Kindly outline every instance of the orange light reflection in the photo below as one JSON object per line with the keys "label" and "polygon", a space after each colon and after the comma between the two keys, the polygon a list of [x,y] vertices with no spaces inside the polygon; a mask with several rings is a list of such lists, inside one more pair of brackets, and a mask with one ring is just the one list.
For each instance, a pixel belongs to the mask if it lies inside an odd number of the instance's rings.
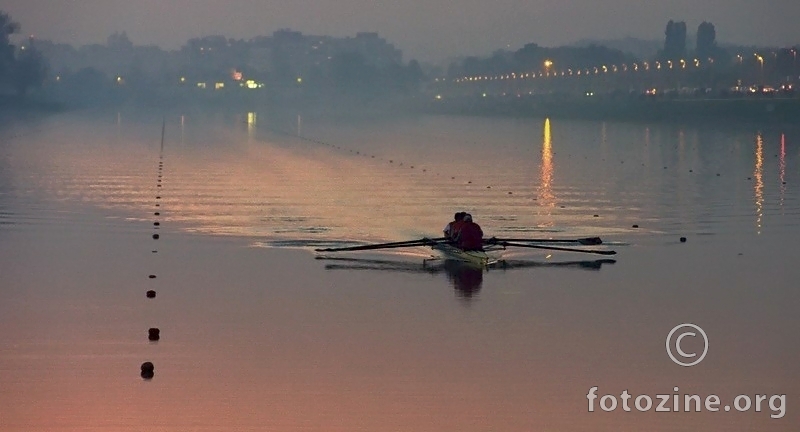
{"label": "orange light reflection", "polygon": [[553,192],[553,176],[554,172],[551,127],[549,119],[546,119],[544,124],[542,150],[542,157],[539,189],[538,194],[538,199],[541,206],[551,208],[556,207],[556,198]]}
{"label": "orange light reflection", "polygon": [[755,181],[754,192],[755,197],[757,233],[761,234],[763,214],[763,206],[764,198],[763,191],[764,187],[763,178],[763,138],[760,132],[757,136],[756,145],[754,177]]}

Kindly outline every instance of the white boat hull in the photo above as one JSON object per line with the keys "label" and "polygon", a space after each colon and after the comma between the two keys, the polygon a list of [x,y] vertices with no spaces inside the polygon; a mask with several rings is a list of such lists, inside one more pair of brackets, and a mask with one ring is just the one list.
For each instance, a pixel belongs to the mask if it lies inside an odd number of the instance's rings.
{"label": "white boat hull", "polygon": [[483,267],[494,264],[498,261],[498,258],[485,251],[465,251],[446,243],[439,243],[430,247],[437,252],[446,260],[458,261],[472,265]]}

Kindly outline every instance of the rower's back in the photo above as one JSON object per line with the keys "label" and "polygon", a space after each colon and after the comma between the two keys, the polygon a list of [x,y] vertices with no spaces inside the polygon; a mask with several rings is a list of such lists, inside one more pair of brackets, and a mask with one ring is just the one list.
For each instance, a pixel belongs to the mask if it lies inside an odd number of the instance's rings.
{"label": "rower's back", "polygon": [[467,214],[458,230],[457,244],[460,249],[467,251],[472,251],[483,250],[483,233],[481,228],[477,223],[473,222],[471,216]]}

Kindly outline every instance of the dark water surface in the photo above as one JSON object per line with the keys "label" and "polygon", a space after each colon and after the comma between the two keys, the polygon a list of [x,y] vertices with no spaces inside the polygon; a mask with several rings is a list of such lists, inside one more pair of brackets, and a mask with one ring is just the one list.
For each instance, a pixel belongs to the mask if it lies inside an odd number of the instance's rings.
{"label": "dark water surface", "polygon": [[[265,113],[220,116],[168,115],[161,151],[161,119],[114,113],[2,124],[0,128],[0,431],[166,430],[475,431],[794,431],[800,423],[800,306],[798,253],[800,249],[800,133],[796,127],[643,125],[637,124],[437,117],[357,123],[340,123]],[[589,254],[510,250],[505,257],[521,267],[480,271],[446,265],[421,266],[429,251],[422,248],[368,256],[372,261],[314,260],[313,246],[351,242],[394,241],[435,235],[461,208],[472,213],[488,235],[526,237],[601,237],[619,252],[614,263]],[[658,394],[719,395],[720,409],[741,395],[767,395],[759,411],[654,412]],[[709,352],[699,365],[682,368],[669,359],[664,342],[671,328],[694,322],[708,334]],[[598,395],[616,395],[619,406],[614,412],[588,411],[587,393],[596,385]],[[642,413],[633,406],[637,395],[650,395],[655,407]],[[145,382],[138,373],[144,361],[155,363],[155,378]],[[683,350],[702,353],[700,338],[686,337]],[[161,341],[147,342],[149,327],[161,329]],[[626,413],[620,395],[626,389],[633,397]],[[148,288],[159,292],[155,300],[144,297]]]}

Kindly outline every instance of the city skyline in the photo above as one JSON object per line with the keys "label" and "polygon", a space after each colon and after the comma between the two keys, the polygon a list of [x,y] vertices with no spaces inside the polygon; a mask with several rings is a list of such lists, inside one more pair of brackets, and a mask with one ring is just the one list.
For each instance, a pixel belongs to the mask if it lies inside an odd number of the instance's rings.
{"label": "city skyline", "polygon": [[500,0],[495,2],[460,2],[457,7],[440,1],[395,3],[381,0],[367,4],[358,0],[303,2],[290,5],[252,0],[223,1],[213,0],[172,0],[165,4],[154,0],[83,0],[79,3],[38,0],[3,0],[0,10],[8,12],[22,27],[20,37],[34,35],[39,38],[77,45],[105,42],[110,34],[125,31],[136,45],[154,44],[166,49],[176,49],[192,38],[217,34],[238,39],[247,39],[285,28],[316,35],[351,36],[363,31],[376,31],[403,52],[404,60],[417,59],[428,62],[441,62],[456,56],[488,54],[497,49],[517,50],[530,41],[546,46],[570,44],[583,39],[610,39],[628,36],[648,40],[663,40],[665,23],[671,19],[686,21],[691,34],[703,20],[716,24],[719,42],[771,46],[785,46],[800,43],[800,28],[793,25],[793,17],[800,14],[800,3],[785,0],[756,3],[745,0],[727,1],[724,9],[712,0],[680,1],[647,5],[631,0],[609,0],[600,5],[590,2],[577,0],[570,2]]}

